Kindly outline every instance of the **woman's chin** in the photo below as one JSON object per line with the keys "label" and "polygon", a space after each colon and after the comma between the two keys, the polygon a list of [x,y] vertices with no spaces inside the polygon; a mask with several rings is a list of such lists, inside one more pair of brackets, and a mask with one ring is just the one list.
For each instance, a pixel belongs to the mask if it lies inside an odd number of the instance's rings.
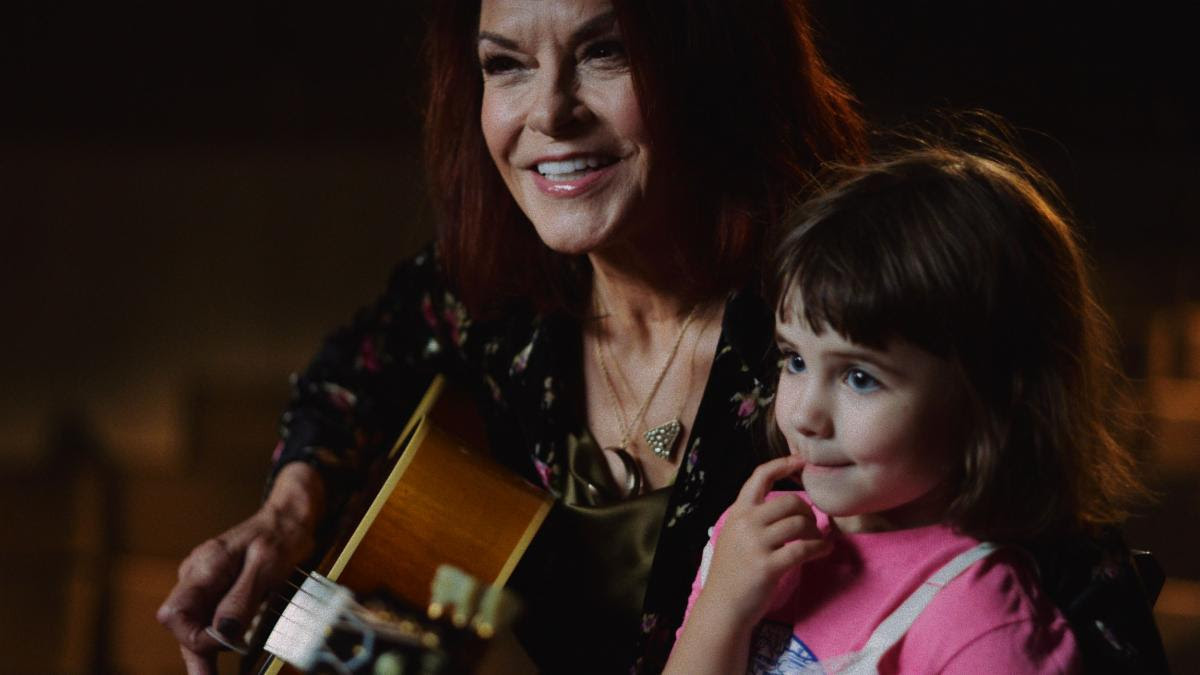
{"label": "woman's chin", "polygon": [[549,248],[557,253],[570,256],[585,255],[603,249],[612,242],[612,228],[591,226],[574,223],[553,223],[538,225],[535,220],[535,228],[540,239]]}

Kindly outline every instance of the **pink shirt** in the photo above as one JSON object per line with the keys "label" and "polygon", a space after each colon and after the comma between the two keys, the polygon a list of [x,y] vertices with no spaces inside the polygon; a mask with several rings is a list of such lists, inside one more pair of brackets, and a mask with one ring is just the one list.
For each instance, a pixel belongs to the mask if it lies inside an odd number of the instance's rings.
{"label": "pink shirt", "polygon": [[[770,610],[754,632],[750,673],[798,672],[804,669],[835,666],[847,655],[861,649],[876,626],[940,567],[979,542],[942,524],[888,532],[849,534],[837,531],[827,516],[814,508],[819,529],[836,542],[831,555],[804,563],[782,580]],[[979,561],[942,588],[903,637],[880,662],[880,673],[977,673],[984,672],[1049,673],[1077,672],[1081,669],[1075,641],[1064,618],[1040,591],[1020,553],[1002,549]],[[725,520],[724,514],[714,528],[687,607],[689,614],[700,592],[713,545]],[[770,493],[770,499],[785,493]]]}

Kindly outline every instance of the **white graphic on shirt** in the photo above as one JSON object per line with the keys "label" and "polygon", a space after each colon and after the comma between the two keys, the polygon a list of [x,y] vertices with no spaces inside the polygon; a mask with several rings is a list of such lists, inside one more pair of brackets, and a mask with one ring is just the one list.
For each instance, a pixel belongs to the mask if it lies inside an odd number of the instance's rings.
{"label": "white graphic on shirt", "polygon": [[792,627],[786,624],[764,621],[756,628],[752,638],[748,673],[752,675],[784,675],[813,674],[825,672],[816,656],[812,652],[799,638],[792,634]]}

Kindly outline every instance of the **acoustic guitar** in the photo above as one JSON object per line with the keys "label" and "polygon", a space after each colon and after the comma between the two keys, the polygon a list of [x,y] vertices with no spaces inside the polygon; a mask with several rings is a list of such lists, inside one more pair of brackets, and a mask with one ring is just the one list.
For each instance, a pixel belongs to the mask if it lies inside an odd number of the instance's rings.
{"label": "acoustic guitar", "polygon": [[[491,639],[513,615],[513,601],[501,590],[551,509],[551,497],[477,450],[487,446],[483,425],[468,399],[439,376],[435,378],[388,455],[389,471],[358,521],[324,559],[319,574],[308,574],[276,621],[262,647],[271,657],[262,672],[280,673],[285,661],[310,671],[319,663],[330,672],[360,672],[336,654],[337,631],[353,633],[350,659],[362,655],[364,628],[383,643],[407,645],[433,653],[432,642],[446,658],[444,625],[441,633],[424,617],[388,617],[388,610],[377,611],[357,603],[355,595],[390,598],[392,607],[426,608],[434,620],[448,616],[451,629],[470,630],[476,638]],[[496,672],[531,672],[527,656],[524,663],[490,666]],[[451,658],[455,669],[477,671],[476,665]],[[523,657],[507,654],[491,661]]]}

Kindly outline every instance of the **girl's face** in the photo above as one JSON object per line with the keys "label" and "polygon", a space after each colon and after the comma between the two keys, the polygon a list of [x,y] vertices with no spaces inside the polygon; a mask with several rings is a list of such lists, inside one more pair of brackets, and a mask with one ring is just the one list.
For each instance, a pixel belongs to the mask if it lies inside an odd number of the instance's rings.
{"label": "girl's face", "polygon": [[[961,428],[962,399],[952,363],[901,340],[892,340],[883,351],[850,342],[828,327],[818,335],[802,319],[777,317],[776,337],[783,356],[775,402],[776,423],[785,438],[790,452],[807,460],[800,477],[813,502],[849,531],[907,528],[940,521],[950,498],[948,480],[962,449],[955,429]],[[793,317],[803,316],[798,301],[792,305]]]}
{"label": "girl's face", "polygon": [[634,92],[630,69],[612,6],[608,0],[482,0],[479,27],[478,53],[484,80],[481,125],[489,153],[513,197],[549,248],[568,254],[587,253],[612,242],[628,223],[646,218],[645,196],[651,165],[646,132]]}

